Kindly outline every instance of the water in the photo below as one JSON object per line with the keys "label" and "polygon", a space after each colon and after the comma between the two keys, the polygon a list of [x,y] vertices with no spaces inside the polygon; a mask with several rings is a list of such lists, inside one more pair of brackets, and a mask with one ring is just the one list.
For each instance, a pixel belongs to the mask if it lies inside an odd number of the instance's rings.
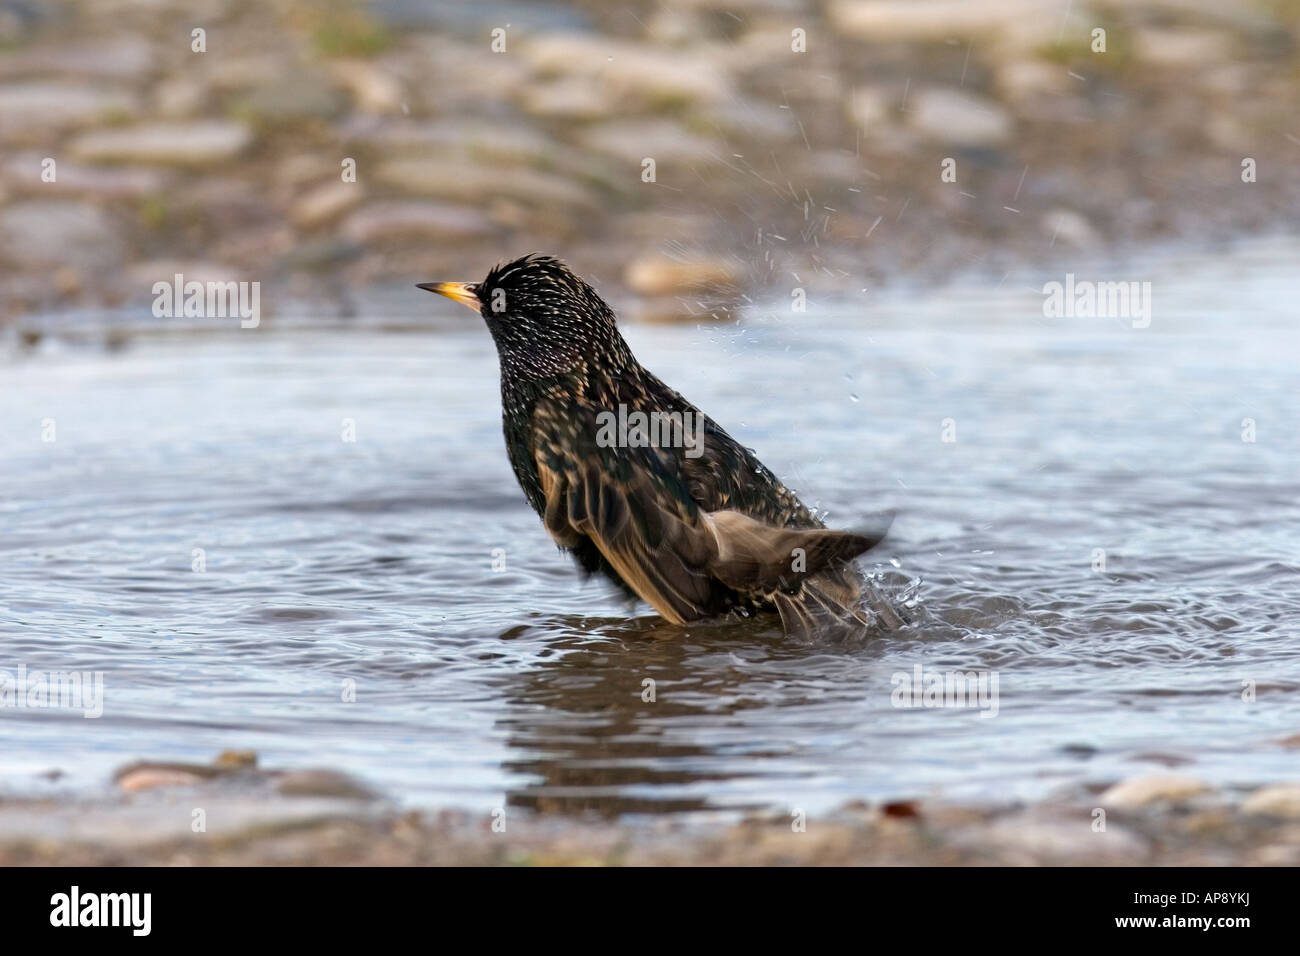
{"label": "water", "polygon": [[[424,333],[248,331],[137,343],[117,354],[64,347],[6,360],[0,397],[0,668],[103,670],[105,713],[96,721],[65,710],[0,709],[0,764],[6,792],[103,789],[114,766],[140,758],[206,761],[223,748],[255,748],[266,766],[331,766],[355,773],[408,805],[628,812],[828,809],[849,800],[937,795],[965,800],[1031,799],[1174,766],[1228,789],[1300,777],[1294,755],[1276,742],[1299,731],[1300,493],[1294,255],[1291,248],[1133,267],[1154,285],[1155,316],[1148,330],[1119,319],[1044,319],[1036,286],[1053,277],[813,306],[807,316],[758,315],[742,329],[628,327],[641,360],[712,414],[841,527],[887,506],[899,512],[890,537],[868,562],[899,584],[921,578],[918,624],[850,647],[793,645],[768,621],[673,631],[593,582],[582,586],[523,501],[503,455],[491,342],[467,313],[463,330]],[[971,708],[895,708],[892,678],[915,668],[996,672],[997,716]],[[1256,421],[1256,442],[1242,441],[1245,418]],[[956,442],[942,442],[943,419],[953,419]],[[655,680],[656,701],[642,701],[644,679]],[[345,418],[355,421],[356,442],[342,441]],[[43,420],[54,420],[55,441],[42,441]]]}

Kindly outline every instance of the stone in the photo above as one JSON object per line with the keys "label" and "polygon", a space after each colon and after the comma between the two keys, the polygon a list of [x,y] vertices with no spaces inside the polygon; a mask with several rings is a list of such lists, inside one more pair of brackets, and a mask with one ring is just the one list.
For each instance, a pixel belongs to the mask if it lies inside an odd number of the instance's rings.
{"label": "stone", "polygon": [[847,108],[849,117],[856,126],[864,130],[875,130],[889,121],[891,110],[895,105],[881,88],[874,86],[861,86],[853,89],[847,99]]}
{"label": "stone", "polygon": [[524,121],[508,123],[468,117],[417,123],[407,121],[389,124],[370,133],[367,138],[386,154],[409,152],[425,156],[432,149],[488,159],[521,163],[539,163],[555,155],[555,142]]}
{"label": "stone", "polygon": [[1097,244],[1100,238],[1099,234],[1086,217],[1076,211],[1064,208],[1054,208],[1044,215],[1042,222],[1042,230],[1045,236],[1049,237],[1056,242],[1079,248],[1085,248]]}
{"label": "stone", "polygon": [[820,183],[857,184],[867,181],[861,156],[851,151],[820,150],[804,155],[797,167],[800,176],[807,180]]}
{"label": "stone", "polygon": [[110,88],[57,82],[22,82],[0,85],[0,127],[31,125],[53,127],[95,124],[116,115],[127,116],[134,115],[139,107],[135,96]]}
{"label": "stone", "polygon": [[384,71],[380,65],[360,60],[336,60],[329,64],[330,73],[350,94],[359,109],[366,113],[379,114],[399,114],[405,98],[405,90],[401,81],[391,73]]}
{"label": "stone", "polygon": [[492,54],[488,49],[486,35],[481,45],[451,34],[433,33],[413,37],[409,45],[411,53],[415,55],[422,75],[418,84],[413,87],[417,101],[422,101],[431,112],[446,115],[473,115],[481,113],[485,104],[508,100],[515,93],[532,82],[532,71],[525,57],[518,54],[518,44],[523,37],[511,30],[508,54]]}
{"label": "stone", "polygon": [[319,797],[358,800],[373,800],[378,796],[375,792],[356,779],[338,771],[323,769],[310,769],[287,772],[280,776],[277,782],[277,790],[281,795],[299,797]]}
{"label": "stone", "polygon": [[1056,36],[1061,23],[1060,4],[1052,0],[982,0],[978,3],[961,0],[833,0],[827,11],[828,19],[834,27],[853,38],[884,43],[919,41],[942,42],[956,36],[985,35],[1000,39],[1012,35]]}
{"label": "stone", "polygon": [[506,168],[459,160],[437,161],[424,158],[398,158],[382,164],[375,174],[378,181],[412,194],[471,202],[508,197],[532,206],[599,207],[599,201],[590,191],[567,175],[555,175],[527,168]]}
{"label": "stone", "polygon": [[522,45],[523,53],[535,70],[543,74],[579,76],[608,90],[617,98],[629,97],[646,102],[672,103],[723,100],[733,93],[730,77],[713,61],[693,55],[689,48],[667,49],[589,35],[556,33],[541,35]]}
{"label": "stone", "polygon": [[1202,781],[1188,776],[1176,774],[1157,774],[1130,778],[1109,788],[1099,797],[1101,806],[1122,809],[1131,809],[1163,801],[1178,802],[1210,791],[1210,787]]}
{"label": "stone", "polygon": [[635,167],[639,177],[642,160],[647,157],[655,158],[656,163],[680,161],[703,161],[721,156],[720,147],[715,141],[687,131],[679,123],[664,119],[627,119],[608,122],[584,131],[578,141],[587,149],[609,155]]}
{"label": "stone", "polygon": [[700,318],[696,312],[683,307],[681,302],[676,296],[658,296],[651,298],[645,298],[633,303],[626,313],[638,324],[668,325],[673,324],[693,324],[699,322]]}
{"label": "stone", "polygon": [[283,54],[269,53],[241,53],[237,51],[227,51],[217,58],[208,53],[201,56],[201,65],[204,69],[204,81],[214,89],[221,91],[249,90],[274,86],[283,81],[286,75],[287,64]]}
{"label": "stone", "polygon": [[685,261],[670,260],[662,256],[646,256],[629,262],[624,274],[625,281],[633,291],[646,295],[662,295],[695,292],[733,285],[738,277],[737,271],[730,262],[719,259],[700,259]]}
{"label": "stone", "polygon": [[1151,853],[1149,844],[1135,833],[1112,823],[1103,832],[1093,831],[1089,816],[1072,821],[1036,818],[1031,814],[1024,814],[959,833],[954,843],[986,853],[989,847],[1001,851],[1001,859],[1012,865],[1040,865],[1044,863],[1095,864],[1114,864],[1145,862]]}
{"label": "stone", "polygon": [[370,204],[354,213],[345,222],[341,231],[344,236],[358,242],[369,243],[386,240],[422,238],[450,240],[482,237],[495,231],[493,225],[485,215],[476,208],[426,201],[401,200]]}
{"label": "stone", "polygon": [[991,101],[960,90],[948,88],[930,88],[914,92],[905,103],[905,115],[908,122],[922,134],[957,147],[988,147],[1004,143],[1010,136],[1013,129],[1012,119],[1002,107]]}
{"label": "stone", "polygon": [[258,761],[258,756],[255,750],[245,749],[243,750],[225,750],[219,753],[212,764],[217,767],[229,770],[243,770],[256,768]]}
{"label": "stone", "polygon": [[994,81],[999,93],[1012,102],[1021,102],[1042,97],[1056,98],[1073,90],[1067,83],[1078,83],[1069,77],[1066,66],[1058,64],[1051,64],[1036,60],[1010,59],[997,65]]}
{"label": "stone", "polygon": [[335,219],[355,206],[364,196],[364,187],[359,183],[350,183],[339,180],[315,187],[297,198],[291,206],[290,217],[294,224],[302,228],[312,228]]}
{"label": "stone", "polygon": [[1230,35],[1222,31],[1184,28],[1144,28],[1136,31],[1133,38],[1134,53],[1142,62],[1163,67],[1190,69],[1199,73],[1212,65],[1233,63]]}
{"label": "stone", "polygon": [[142,767],[123,773],[117,780],[118,786],[123,790],[129,792],[137,792],[168,787],[185,786],[193,786],[204,782],[205,777],[186,771],[164,767]]}
{"label": "stone", "polygon": [[1256,790],[1242,803],[1241,809],[1244,813],[1294,819],[1300,819],[1300,784],[1284,783],[1266,786]]}
{"label": "stone", "polygon": [[202,283],[240,281],[247,279],[238,269],[224,263],[201,260],[163,259],[151,259],[130,264],[125,272],[130,286],[138,296],[153,299],[152,286],[158,282],[173,283],[175,275],[182,274],[186,282],[195,281]]}
{"label": "stone", "polygon": [[276,82],[253,89],[239,103],[239,107],[260,119],[277,121],[310,119],[327,120],[339,115],[346,106],[344,98],[325,75],[306,71],[279,78]]}
{"label": "stone", "polygon": [[167,118],[178,118],[192,116],[202,111],[207,98],[207,89],[204,84],[193,78],[185,76],[169,78],[161,82],[155,87],[153,98],[158,112]]}
{"label": "stone", "polygon": [[763,141],[791,142],[799,138],[799,129],[791,111],[775,104],[751,97],[737,96],[715,105],[701,110],[702,118],[711,126],[715,126],[727,133]]}
{"label": "stone", "polygon": [[155,163],[165,165],[194,166],[214,164],[235,158],[252,142],[252,136],[246,125],[224,121],[205,121],[203,122],[155,124],[96,131],[84,134],[72,142],[71,148],[74,155],[87,161]]}
{"label": "stone", "polygon": [[563,77],[548,82],[542,81],[521,86],[518,92],[520,105],[531,115],[542,117],[555,117],[576,120],[590,120],[606,118],[614,112],[613,100],[607,90],[585,78]]}
{"label": "stone", "polygon": [[106,213],[95,205],[80,201],[53,199],[36,199],[11,204],[0,210],[0,255],[21,266],[35,268],[56,267],[73,261],[80,266],[104,267],[120,261],[122,253],[120,236]]}
{"label": "stone", "polygon": [[43,198],[48,198],[56,192],[60,198],[75,195],[104,199],[141,197],[156,194],[164,188],[166,178],[161,170],[150,168],[137,168],[85,166],[68,161],[57,162],[55,183],[48,183],[41,180],[43,155],[36,153],[25,153],[12,158],[4,166],[5,179],[18,190],[31,194],[44,193]]}
{"label": "stone", "polygon": [[[275,181],[281,184],[296,187],[301,187],[332,178],[343,184],[341,159],[316,153],[294,153],[286,156],[277,164],[274,175]],[[356,183],[348,185],[360,185]]]}
{"label": "stone", "polygon": [[142,78],[154,73],[159,61],[148,42],[136,36],[123,36],[119,38],[99,41],[44,44],[17,51],[8,51],[0,60],[0,76],[30,76],[34,74],[131,80]]}

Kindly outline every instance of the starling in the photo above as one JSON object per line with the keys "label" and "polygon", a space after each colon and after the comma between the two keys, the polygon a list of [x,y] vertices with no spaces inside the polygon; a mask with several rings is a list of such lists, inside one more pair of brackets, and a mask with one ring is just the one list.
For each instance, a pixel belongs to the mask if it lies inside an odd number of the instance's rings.
{"label": "starling", "polygon": [[614,312],[584,280],[555,258],[533,254],[496,267],[480,283],[424,283],[417,287],[451,298],[482,314],[499,354],[504,434],[508,457],[523,492],[559,548],[569,551],[586,576],[601,574],[675,624],[776,609],[787,632],[807,638],[834,628],[862,629],[870,623],[862,608],[864,581],[847,563],[882,539],[884,531],[830,531],[751,452],[637,361],[617,329]]}

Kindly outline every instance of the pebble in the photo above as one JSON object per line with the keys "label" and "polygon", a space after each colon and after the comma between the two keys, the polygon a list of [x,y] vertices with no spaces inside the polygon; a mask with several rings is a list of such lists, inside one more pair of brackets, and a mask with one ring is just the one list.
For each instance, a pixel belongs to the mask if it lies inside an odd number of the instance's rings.
{"label": "pebble", "polygon": [[99,199],[136,198],[158,193],[164,186],[166,178],[161,170],[144,167],[108,167],[79,165],[66,161],[56,164],[56,182],[48,183],[41,179],[43,157],[35,152],[15,156],[4,165],[5,180],[16,189],[30,194],[43,193],[43,199],[55,193],[61,198],[71,195]]}
{"label": "pebble", "polygon": [[679,123],[664,119],[624,119],[602,124],[584,131],[580,138],[581,144],[590,150],[612,156],[632,166],[639,178],[642,160],[647,157],[654,158],[656,162],[681,163],[701,162],[722,154],[719,145],[712,140],[686,130]]}
{"label": "pebble", "polygon": [[344,224],[341,231],[344,236],[355,241],[366,243],[397,239],[441,239],[448,240],[484,237],[495,231],[491,221],[476,208],[426,201],[401,200],[372,203],[352,214]]}
{"label": "pebble", "polygon": [[252,134],[245,125],[226,121],[204,121],[189,123],[154,124],[115,129],[105,129],[87,133],[72,142],[72,152],[84,161],[135,162],[189,166],[210,165],[237,157],[252,141]]}
{"label": "pebble", "polygon": [[[317,153],[295,153],[285,156],[276,166],[274,178],[277,183],[296,187],[300,187],[332,177],[336,181],[343,183],[340,175],[342,167],[341,162]],[[347,185],[359,185],[359,183],[350,183]]]}
{"label": "pebble", "polygon": [[207,101],[208,89],[203,83],[189,76],[181,76],[167,79],[159,83],[153,91],[153,97],[158,113],[169,118],[180,118],[192,116],[200,112]]}
{"label": "pebble", "polygon": [[12,263],[26,267],[49,267],[74,262],[81,266],[106,267],[119,261],[122,254],[120,237],[110,217],[96,205],[84,201],[55,199],[35,199],[11,204],[0,210],[0,252]]}
{"label": "pebble", "polygon": [[381,165],[376,174],[378,181],[412,194],[472,202],[508,197],[533,206],[598,207],[600,201],[578,182],[567,176],[550,174],[524,167],[502,168],[459,160],[440,160],[435,157],[393,159]]}
{"label": "pebble", "polygon": [[401,105],[406,95],[405,89],[398,77],[366,61],[334,61],[328,66],[334,78],[348,90],[359,109],[366,113],[379,114],[396,114],[401,112]]}
{"label": "pebble", "polygon": [[828,9],[828,16],[832,24],[849,36],[879,43],[919,41],[945,41],[955,36],[984,35],[1000,41],[1014,36],[1023,43],[1046,36],[1054,38],[1061,23],[1060,5],[1053,0],[982,0],[978,4],[965,0],[927,0],[921,4],[913,0],[833,0]]}
{"label": "pebble", "polygon": [[907,99],[905,117],[911,125],[924,135],[960,147],[985,147],[1001,144],[1009,138],[1013,130],[1013,123],[1008,113],[994,102],[963,91],[949,88],[933,88],[917,91]]}
{"label": "pebble", "polygon": [[239,271],[226,264],[209,260],[185,259],[150,259],[130,264],[125,273],[132,287],[142,292],[150,291],[154,282],[172,280],[177,273],[183,275],[186,281],[197,281],[201,283],[239,281],[245,278]]}
{"label": "pebble", "polygon": [[395,152],[427,157],[431,151],[445,152],[514,163],[540,163],[554,154],[555,142],[526,122],[505,124],[477,118],[450,118],[427,122],[390,122],[366,135],[387,154]]}
{"label": "pebble", "polygon": [[256,751],[248,749],[240,750],[227,750],[220,752],[214,761],[214,766],[226,769],[249,769],[257,767],[258,759]]}
{"label": "pebble", "polygon": [[333,220],[352,208],[364,198],[365,190],[361,184],[340,181],[329,182],[311,189],[296,199],[290,210],[290,217],[294,224],[303,228],[312,228]]}
{"label": "pebble", "polygon": [[519,104],[532,116],[559,118],[574,120],[596,120],[605,118],[613,112],[612,97],[606,89],[586,78],[565,77],[546,82],[533,83],[521,86],[518,91]]}
{"label": "pebble", "polygon": [[731,285],[737,280],[737,271],[729,262],[719,259],[705,259],[686,261],[673,261],[660,256],[647,256],[632,261],[627,265],[624,278],[631,290],[648,295],[659,295],[702,291]]}
{"label": "pebble", "polygon": [[36,124],[61,127],[92,124],[116,115],[125,116],[134,115],[138,108],[137,99],[128,93],[105,87],[98,87],[62,82],[26,82],[0,85],[0,125],[13,124]]}
{"label": "pebble", "polygon": [[334,87],[327,74],[313,72],[304,72],[278,78],[275,82],[259,86],[237,103],[239,108],[264,121],[307,120],[328,120],[340,114],[346,107],[345,97]]}
{"label": "pebble", "polygon": [[133,80],[145,77],[157,70],[159,60],[150,43],[136,36],[126,35],[108,39],[82,42],[75,41],[40,45],[16,51],[6,51],[5,57],[0,57],[0,75],[17,76],[49,75]]}
{"label": "pebble", "polygon": [[136,792],[167,787],[184,786],[192,786],[202,783],[206,778],[200,775],[181,770],[162,767],[143,767],[123,773],[117,780],[118,785],[123,791]]}
{"label": "pebble", "polygon": [[729,99],[722,104],[701,108],[700,116],[712,128],[716,128],[728,134],[767,142],[784,143],[793,141],[800,137],[798,126],[789,110],[781,109],[779,105],[757,98],[740,95]]}
{"label": "pebble", "polygon": [[336,771],[324,769],[310,769],[284,773],[278,779],[276,789],[281,795],[300,797],[324,797],[342,799],[371,800],[377,797],[376,793],[356,779],[346,774]]}
{"label": "pebble", "polygon": [[1099,798],[1100,806],[1124,809],[1140,807],[1161,801],[1178,801],[1209,792],[1211,788],[1204,782],[1188,776],[1175,774],[1156,774],[1130,778],[1107,789]]}
{"label": "pebble", "polygon": [[687,48],[675,49],[648,46],[596,36],[560,33],[543,35],[523,45],[524,55],[535,70],[544,74],[580,76],[611,91],[615,96],[648,102],[677,101],[720,101],[733,93],[732,81],[716,63],[695,55]]}
{"label": "pebble", "polygon": [[995,75],[995,82],[1000,93],[1008,99],[1018,103],[1046,97],[1055,106],[1058,102],[1058,98],[1071,89],[1069,84],[1078,82],[1069,77],[1066,67],[1058,64],[1050,64],[1035,60],[1018,60],[1014,59],[998,64]]}
{"label": "pebble", "polygon": [[847,99],[847,109],[850,120],[861,129],[877,136],[882,125],[888,122],[895,104],[891,103],[890,97],[879,86],[859,86],[852,90]]}
{"label": "pebble", "polygon": [[1207,63],[1229,62],[1233,59],[1230,38],[1220,31],[1186,28],[1146,28],[1135,31],[1133,41],[1134,52],[1142,62],[1162,67],[1197,70]]}
{"label": "pebble", "polygon": [[1150,847],[1146,841],[1128,829],[1110,823],[1105,831],[1093,831],[1090,817],[1081,815],[1077,821],[1035,819],[1027,815],[1003,820],[962,833],[954,842],[986,852],[986,848],[994,848],[1004,854],[1003,859],[1011,865],[1040,865],[1044,863],[1097,864],[1106,863],[1111,864],[1144,862],[1150,854]]}
{"label": "pebble", "polygon": [[1051,210],[1044,215],[1042,222],[1042,233],[1056,242],[1079,248],[1085,248],[1097,244],[1100,240],[1099,234],[1086,217],[1076,211],[1064,208],[1057,208]]}
{"label": "pebble", "polygon": [[1253,792],[1243,803],[1241,809],[1246,813],[1294,819],[1300,819],[1300,784],[1292,783],[1282,783],[1263,787]]}

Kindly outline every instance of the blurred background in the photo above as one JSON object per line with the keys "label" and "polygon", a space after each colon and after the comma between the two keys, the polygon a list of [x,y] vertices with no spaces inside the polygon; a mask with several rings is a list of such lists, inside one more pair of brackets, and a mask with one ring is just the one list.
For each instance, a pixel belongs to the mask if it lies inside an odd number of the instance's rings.
{"label": "blurred background", "polygon": [[[138,849],[162,832],[204,855],[178,786],[291,817],[284,800],[312,798],[496,813],[710,818],[769,810],[788,837],[792,806],[817,816],[896,800],[924,826],[907,860],[1156,861],[1173,846],[1202,859],[1300,864],[1300,834],[1256,822],[1300,813],[1300,667],[1293,627],[1300,614],[1300,395],[1295,388],[1300,131],[1300,3],[1205,0],[650,0],[444,3],[413,0],[0,0],[0,626],[1,670],[102,673],[103,717],[48,706],[0,708],[0,859],[55,859],[73,837]],[[677,629],[573,572],[521,497],[502,448],[496,354],[479,320],[412,283],[480,279],[494,263],[534,250],[560,255],[611,300],[633,350],[841,528],[892,508],[891,535],[860,564],[913,623],[834,647],[792,643],[770,619]],[[921,667],[1001,676],[997,720],[961,707],[907,709],[892,699],[894,680]],[[154,285],[198,281],[259,283],[260,321],[154,315]],[[1042,290],[1066,276],[1150,285],[1147,316],[1051,314]],[[1146,837],[1094,836],[1091,809],[1122,798],[1157,807],[1193,794],[1208,814],[1153,816]],[[1059,831],[932,814],[938,803],[1061,803]],[[848,844],[838,838],[797,844],[818,857]],[[494,836],[455,853],[508,853]],[[74,802],[90,795],[111,818],[101,823]],[[213,828],[244,825],[228,805]]]}
{"label": "blurred background", "polygon": [[[259,280],[267,320],[343,318],[402,322],[428,315],[431,303],[409,293],[411,280],[476,280],[496,261],[534,250],[562,254],[638,318],[720,318],[770,292],[854,293],[889,282],[925,284],[974,271],[996,281],[1011,268],[1174,239],[1204,243],[1293,225],[1300,210],[1297,39],[1300,4],[1287,0],[1223,3],[1210,0],[863,0],[435,2],[416,0],[0,0],[0,319],[10,340],[33,344],[57,315],[150,322],[151,284],[172,278]],[[1256,182],[1242,182],[1246,157],[1256,160]],[[955,160],[955,183],[941,179],[943,160]],[[345,160],[355,161],[355,181],[343,181]]]}

